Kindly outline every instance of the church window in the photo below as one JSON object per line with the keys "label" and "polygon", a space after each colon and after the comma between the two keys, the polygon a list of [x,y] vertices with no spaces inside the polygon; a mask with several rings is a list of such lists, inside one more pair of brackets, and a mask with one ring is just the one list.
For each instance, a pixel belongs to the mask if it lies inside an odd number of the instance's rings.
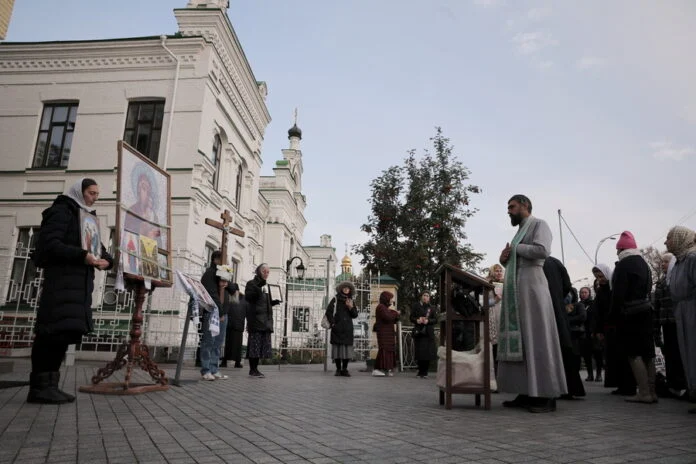
{"label": "church window", "polygon": [[297,332],[304,333],[309,332],[309,315],[310,307],[293,307],[293,320],[292,331]]}
{"label": "church window", "polygon": [[243,179],[243,169],[241,165],[240,166],[236,176],[235,199],[235,203],[239,211],[241,208],[241,198]]}
{"label": "church window", "polygon": [[238,277],[239,265],[239,261],[233,258],[231,261],[231,265],[233,278],[235,282],[239,283],[240,282]]}
{"label": "church window", "polygon": [[157,163],[160,143],[165,102],[162,99],[158,101],[133,101],[129,103],[123,140],[127,143],[149,158],[153,162]]}
{"label": "church window", "polygon": [[33,162],[33,168],[65,168],[68,164],[75,125],[78,103],[58,103],[44,105]]}
{"label": "church window", "polygon": [[203,267],[203,271],[208,268],[211,262],[211,259],[213,252],[217,250],[217,247],[209,243],[205,243],[205,255],[206,257],[205,262]]}
{"label": "church window", "polygon": [[222,147],[222,142],[220,136],[216,134],[214,138],[212,149],[210,156],[210,160],[213,166],[213,174],[211,178],[211,182],[214,188],[217,189],[217,185],[219,174],[221,153]]}

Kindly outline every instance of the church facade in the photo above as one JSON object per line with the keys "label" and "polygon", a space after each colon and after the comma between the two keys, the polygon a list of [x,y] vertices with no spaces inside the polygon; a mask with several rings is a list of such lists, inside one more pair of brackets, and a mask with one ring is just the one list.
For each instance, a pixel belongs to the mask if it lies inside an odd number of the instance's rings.
{"label": "church facade", "polygon": [[[168,36],[43,43],[0,43],[0,142],[4,149],[0,178],[0,354],[25,354],[29,346],[41,275],[27,257],[41,220],[41,212],[61,193],[84,176],[94,178],[102,188],[97,208],[103,243],[113,250],[112,236],[115,224],[117,141],[123,139],[171,175],[172,268],[198,276],[221,243],[222,232],[204,223],[207,218],[218,220],[225,209],[232,215],[231,226],[245,232],[244,237],[229,235],[227,261],[235,270],[235,278],[242,288],[257,266],[266,261],[272,268],[271,282],[284,289],[288,259],[299,257],[310,275],[329,275],[328,283],[333,282],[335,254],[328,235],[322,236],[320,246],[303,247],[306,199],[302,193],[302,134],[296,124],[289,131],[289,145],[275,165],[272,176],[261,176],[263,139],[270,117],[266,104],[267,86],[255,77],[226,13],[226,0],[190,0],[186,7],[174,10],[179,31]],[[128,333],[130,297],[114,289],[115,274],[98,273],[94,298],[97,312],[97,335],[83,342],[83,351],[110,352]],[[157,346],[177,346],[187,299],[177,288],[155,290],[147,308],[147,343]],[[289,310],[277,319],[277,332],[294,330],[291,318],[296,306],[289,292]],[[313,298],[311,320],[320,317]]]}

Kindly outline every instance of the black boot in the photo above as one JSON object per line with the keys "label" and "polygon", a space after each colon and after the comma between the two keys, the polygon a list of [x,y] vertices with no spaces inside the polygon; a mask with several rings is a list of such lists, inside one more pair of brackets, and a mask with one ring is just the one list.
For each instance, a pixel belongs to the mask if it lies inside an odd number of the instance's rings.
{"label": "black boot", "polygon": [[68,402],[74,402],[76,397],[59,389],[60,373],[59,371],[49,372],[49,379],[50,385],[58,391],[62,396],[66,398]]}
{"label": "black boot", "polygon": [[40,372],[36,373],[32,372],[30,375],[30,389],[27,398],[27,403],[50,404],[61,404],[69,402],[68,398],[61,393],[52,383],[52,372]]}

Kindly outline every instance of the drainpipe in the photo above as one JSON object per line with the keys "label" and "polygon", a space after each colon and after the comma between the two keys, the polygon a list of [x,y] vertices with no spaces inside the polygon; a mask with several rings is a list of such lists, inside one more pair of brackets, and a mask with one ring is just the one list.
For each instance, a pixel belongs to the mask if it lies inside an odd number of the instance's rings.
{"label": "drainpipe", "polygon": [[169,149],[173,123],[174,111],[177,93],[180,69],[180,60],[166,45],[167,35],[160,35],[161,45],[166,52],[176,61],[176,69],[170,107],[170,112],[167,132],[164,147],[164,156],[161,168],[166,172],[169,153]]}

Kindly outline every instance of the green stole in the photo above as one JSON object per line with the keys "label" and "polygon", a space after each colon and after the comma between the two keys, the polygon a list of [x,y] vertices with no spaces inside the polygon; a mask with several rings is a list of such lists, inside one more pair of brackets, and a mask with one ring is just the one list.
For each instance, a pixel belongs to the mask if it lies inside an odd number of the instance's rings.
{"label": "green stole", "polygon": [[498,360],[508,362],[524,362],[524,357],[517,299],[517,247],[524,238],[533,220],[530,215],[525,222],[521,226],[511,242],[511,249],[509,258],[506,264],[506,270],[504,280],[498,340]]}

